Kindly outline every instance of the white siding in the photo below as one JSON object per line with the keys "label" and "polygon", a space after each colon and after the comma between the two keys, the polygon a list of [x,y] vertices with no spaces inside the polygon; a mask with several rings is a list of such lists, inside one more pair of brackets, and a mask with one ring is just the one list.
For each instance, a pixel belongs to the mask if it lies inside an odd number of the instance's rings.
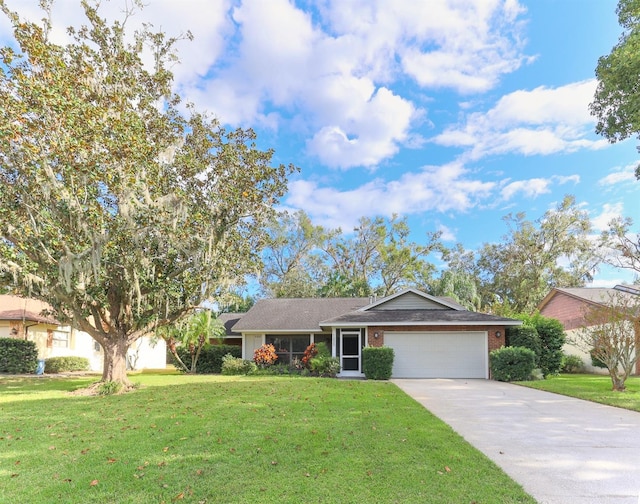
{"label": "white siding", "polygon": [[586,352],[572,343],[572,338],[574,338],[578,330],[577,329],[566,331],[567,339],[563,347],[563,352],[570,355],[576,355],[580,357],[585,365],[585,372],[599,374],[609,374],[606,369],[597,367],[592,365],[591,356]]}
{"label": "white siding", "polygon": [[254,351],[262,345],[263,337],[262,335],[245,335],[243,345],[243,358],[247,360],[253,360],[254,356]]}
{"label": "white siding", "polygon": [[384,332],[384,345],[393,348],[395,354],[392,377],[397,378],[488,378],[488,345],[486,332]]}

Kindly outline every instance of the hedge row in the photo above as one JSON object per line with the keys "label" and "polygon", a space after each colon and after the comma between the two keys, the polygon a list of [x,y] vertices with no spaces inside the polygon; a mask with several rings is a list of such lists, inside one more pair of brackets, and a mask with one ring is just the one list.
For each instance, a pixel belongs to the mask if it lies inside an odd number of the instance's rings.
{"label": "hedge row", "polygon": [[89,360],[83,357],[66,356],[62,357],[52,357],[45,360],[45,364],[44,373],[50,373],[70,372],[79,371],[85,371],[89,370]]}
{"label": "hedge row", "polygon": [[10,338],[0,338],[0,373],[12,373],[16,374],[35,373],[37,366],[38,354],[35,342]]}
{"label": "hedge row", "polygon": [[[197,362],[196,369],[196,374],[219,374],[222,370],[223,357],[228,354],[238,358],[242,357],[242,350],[240,346],[232,345],[208,345],[202,349]],[[191,356],[188,348],[178,348],[178,354],[184,363],[189,367],[191,362]]]}

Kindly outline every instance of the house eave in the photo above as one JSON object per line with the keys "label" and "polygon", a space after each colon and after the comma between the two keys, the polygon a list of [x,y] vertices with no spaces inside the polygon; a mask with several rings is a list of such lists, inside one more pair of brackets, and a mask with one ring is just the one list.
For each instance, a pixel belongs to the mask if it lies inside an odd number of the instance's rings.
{"label": "house eave", "polygon": [[377,322],[373,321],[367,322],[352,322],[336,323],[326,327],[334,327],[338,328],[345,327],[365,327],[374,326],[378,327],[391,326],[404,326],[408,327],[413,326],[494,326],[519,326],[523,324],[523,322],[518,320],[519,321],[474,321],[470,322],[454,321],[437,321],[421,322],[417,321],[405,322]]}
{"label": "house eave", "polygon": [[270,328],[268,329],[260,329],[242,330],[239,332],[243,335],[247,335],[266,334],[270,333],[287,334],[295,334],[326,333],[327,331],[321,328],[309,329],[308,328],[302,329],[286,329]]}

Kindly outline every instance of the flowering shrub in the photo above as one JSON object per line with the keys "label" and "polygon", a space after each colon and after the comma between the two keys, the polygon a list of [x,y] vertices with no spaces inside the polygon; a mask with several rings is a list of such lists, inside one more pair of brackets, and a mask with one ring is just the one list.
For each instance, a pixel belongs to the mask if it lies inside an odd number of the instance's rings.
{"label": "flowering shrub", "polygon": [[262,346],[254,351],[254,363],[261,368],[265,368],[274,364],[278,358],[275,348],[272,344],[263,344]]}
{"label": "flowering shrub", "polygon": [[310,360],[318,354],[318,350],[315,343],[311,343],[306,349],[301,360],[302,365],[309,370],[310,367]]}

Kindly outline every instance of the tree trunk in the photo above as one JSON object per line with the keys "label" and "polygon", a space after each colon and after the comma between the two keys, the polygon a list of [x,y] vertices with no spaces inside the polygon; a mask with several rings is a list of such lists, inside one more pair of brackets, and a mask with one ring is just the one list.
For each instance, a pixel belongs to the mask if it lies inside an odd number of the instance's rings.
{"label": "tree trunk", "polygon": [[132,384],[128,379],[126,372],[126,358],[129,345],[126,338],[121,336],[115,340],[108,340],[103,343],[104,358],[102,382],[118,382],[128,387]]}
{"label": "tree trunk", "polygon": [[614,391],[618,391],[622,392],[626,389],[625,382],[625,378],[627,377],[620,377],[617,372],[610,371],[610,376],[612,383],[612,390]]}

